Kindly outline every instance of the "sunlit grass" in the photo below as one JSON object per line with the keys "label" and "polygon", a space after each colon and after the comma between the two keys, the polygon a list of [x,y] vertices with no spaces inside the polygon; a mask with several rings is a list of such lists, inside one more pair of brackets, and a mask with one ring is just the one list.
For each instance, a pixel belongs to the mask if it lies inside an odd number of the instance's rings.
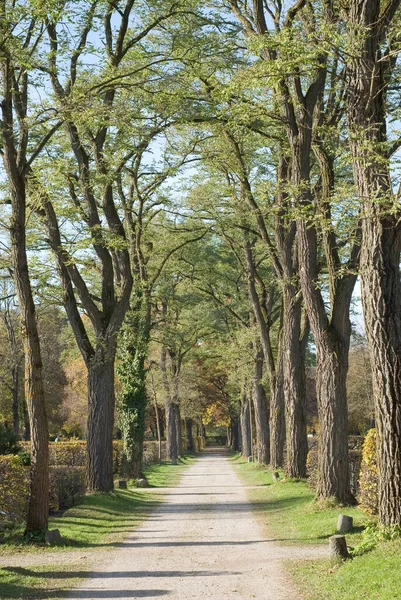
{"label": "sunlit grass", "polygon": [[382,543],[373,550],[363,555],[347,561],[336,567],[325,561],[307,561],[289,564],[288,567],[304,594],[306,600],[395,600],[401,598],[401,577],[400,572],[401,540]]}
{"label": "sunlit grass", "polygon": [[346,514],[354,518],[354,531],[346,535],[352,545],[357,544],[361,537],[361,532],[367,520],[361,511],[356,507],[349,507],[333,506],[332,508],[322,507],[317,504],[313,493],[308,487],[305,481],[299,480],[285,480],[281,471],[279,482],[273,484],[272,472],[256,463],[248,463],[237,456],[232,460],[240,477],[248,486],[260,486],[253,489],[248,489],[249,498],[254,502],[256,507],[263,505],[265,511],[258,510],[259,517],[271,535],[279,541],[288,542],[317,543],[327,543],[328,537],[336,533],[337,519],[340,514]]}
{"label": "sunlit grass", "polygon": [[82,562],[78,564],[54,564],[29,568],[15,567],[11,567],[0,569],[0,596],[1,600],[51,600],[65,597],[69,589],[74,585],[78,584],[80,580],[90,575],[88,569]]}

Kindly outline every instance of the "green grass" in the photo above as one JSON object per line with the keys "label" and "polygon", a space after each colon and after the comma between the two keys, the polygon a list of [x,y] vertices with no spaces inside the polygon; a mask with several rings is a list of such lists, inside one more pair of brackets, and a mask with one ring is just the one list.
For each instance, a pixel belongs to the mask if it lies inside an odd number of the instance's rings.
{"label": "green grass", "polygon": [[395,600],[401,598],[401,576],[400,571],[401,539],[389,542],[381,543],[378,547],[368,553],[349,560],[337,567],[333,567],[327,562],[305,562],[288,565],[290,571],[299,585],[306,600]]}
{"label": "green grass", "polygon": [[178,465],[175,466],[163,464],[159,465],[153,465],[146,470],[146,476],[149,486],[158,488],[174,486],[178,484],[185,467],[193,463],[196,458],[192,456],[186,456],[179,459]]}
{"label": "green grass", "polygon": [[366,518],[358,508],[335,506],[331,508],[323,508],[315,502],[313,492],[309,489],[304,481],[283,480],[283,474],[281,473],[281,481],[273,484],[272,473],[264,467],[254,463],[249,463],[235,455],[233,462],[241,479],[249,486],[260,486],[254,489],[248,489],[248,494],[260,519],[270,533],[278,542],[289,543],[297,542],[308,543],[327,543],[328,537],[336,533],[338,515],[346,513],[354,518],[354,531],[347,535],[350,545],[355,545],[360,541],[362,529],[367,522]]}
{"label": "green grass", "polygon": [[62,564],[53,564],[25,568],[19,567],[7,567],[0,570],[0,598],[3,600],[20,600],[24,599],[35,600],[52,600],[65,597],[71,587],[78,584],[80,580],[89,576],[89,569],[81,563],[64,565]]}
{"label": "green grass", "polygon": [[[28,544],[22,538],[22,529],[10,532],[7,542],[0,545],[0,553],[4,560],[9,554],[46,553],[81,549],[86,554],[80,564],[69,564],[41,565],[24,568],[20,567],[7,567],[0,570],[0,600],[45,599],[63,598],[68,589],[81,579],[89,576],[87,549],[94,550],[117,546],[127,534],[136,528],[162,499],[163,495],[155,491],[134,488],[126,490],[118,489],[110,493],[99,493],[91,494],[83,498],[79,505],[68,510],[60,517],[50,518],[49,529],[59,529],[65,545],[51,548],[35,543]],[[155,465],[145,471],[150,486],[155,489],[177,485],[185,469],[194,459],[184,457],[176,467],[169,464]]]}
{"label": "green grass", "polygon": [[[327,543],[328,537],[335,533],[338,514],[344,513],[354,517],[355,530],[346,534],[347,544],[354,547],[361,541],[363,526],[367,524],[367,520],[358,508],[345,507],[321,508],[315,503],[313,494],[303,481],[283,481],[279,483],[272,483],[272,474],[266,468],[253,463],[247,463],[235,455],[232,460],[241,479],[249,486],[260,486],[248,490],[249,497],[255,508],[256,515],[265,527],[267,533],[280,543]],[[401,539],[380,543],[375,549],[335,566],[328,561],[289,561],[287,567],[305,600],[393,600],[401,598],[401,574],[400,569]]]}

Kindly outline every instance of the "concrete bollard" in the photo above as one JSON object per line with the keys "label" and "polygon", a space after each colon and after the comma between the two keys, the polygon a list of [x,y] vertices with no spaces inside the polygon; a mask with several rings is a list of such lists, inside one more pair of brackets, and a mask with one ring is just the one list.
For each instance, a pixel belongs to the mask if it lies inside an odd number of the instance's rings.
{"label": "concrete bollard", "polygon": [[337,531],[340,533],[346,533],[352,530],[353,526],[353,518],[349,516],[345,515],[339,515],[337,525]]}

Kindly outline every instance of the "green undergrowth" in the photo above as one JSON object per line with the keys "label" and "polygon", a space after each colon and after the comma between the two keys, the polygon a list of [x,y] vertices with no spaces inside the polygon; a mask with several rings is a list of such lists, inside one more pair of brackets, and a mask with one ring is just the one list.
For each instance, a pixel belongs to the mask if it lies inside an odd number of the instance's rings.
{"label": "green undergrowth", "polygon": [[149,487],[155,488],[171,487],[177,485],[186,466],[188,466],[194,462],[195,458],[194,456],[186,456],[179,459],[178,465],[173,466],[169,464],[158,464],[150,466],[145,472]]}
{"label": "green undergrowth", "polygon": [[365,554],[346,561],[338,566],[333,566],[327,561],[305,561],[288,564],[288,568],[304,595],[305,600],[395,600],[401,598],[401,580],[400,571],[401,539],[379,544],[376,548]]}
{"label": "green undergrowth", "polygon": [[325,544],[330,536],[336,533],[337,520],[339,515],[344,513],[354,518],[354,530],[347,537],[347,543],[353,546],[357,545],[362,539],[362,531],[367,522],[366,518],[357,507],[343,507],[329,502],[323,505],[315,502],[314,494],[303,480],[285,480],[282,472],[280,472],[280,481],[273,484],[272,473],[266,467],[244,461],[241,457],[235,455],[232,460],[240,477],[247,486],[255,486],[247,489],[249,497],[260,520],[265,526],[269,535],[279,543],[304,543]]}

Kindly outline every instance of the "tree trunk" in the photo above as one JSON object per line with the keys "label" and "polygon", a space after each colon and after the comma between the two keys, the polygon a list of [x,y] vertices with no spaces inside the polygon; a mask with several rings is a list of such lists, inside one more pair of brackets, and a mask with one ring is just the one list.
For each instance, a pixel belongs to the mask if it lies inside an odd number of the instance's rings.
{"label": "tree trunk", "polygon": [[191,418],[187,418],[185,419],[186,429],[187,450],[188,453],[192,454],[194,451],[193,432],[192,430],[193,426],[193,422]]}
{"label": "tree trunk", "polygon": [[87,485],[88,491],[96,491],[107,492],[113,490],[113,447],[112,443],[113,433],[115,399],[114,390],[114,369],[115,349],[111,348],[107,351],[104,344],[96,349],[96,353],[88,364],[88,408],[87,473]]}
{"label": "tree trunk", "polygon": [[289,478],[306,478],[306,461],[308,449],[306,425],[306,402],[305,379],[305,353],[301,336],[301,321],[302,317],[301,300],[296,298],[294,288],[288,286],[283,295],[283,324],[281,333],[284,356],[283,362],[284,378],[284,390],[286,437],[286,473]]}
{"label": "tree trunk", "polygon": [[23,441],[30,441],[31,437],[30,430],[30,425],[28,411],[25,399],[24,398],[23,407],[23,420],[24,422],[23,433],[22,437]]}
{"label": "tree trunk", "polygon": [[348,115],[354,175],[362,207],[361,294],[366,330],[370,348],[377,433],[377,454],[379,478],[379,524],[386,526],[401,525],[401,293],[400,270],[401,233],[401,213],[398,200],[393,195],[389,166],[388,143],[386,137],[386,81],[390,81],[392,53],[382,55],[381,47],[395,11],[400,5],[400,1],[390,3],[385,19],[380,16],[381,3],[371,0],[351,0],[348,23],[348,37],[352,45],[354,58],[349,66],[347,83]]}
{"label": "tree trunk", "polygon": [[231,447],[233,451],[237,452],[240,450],[239,429],[239,421],[238,417],[231,417],[231,425],[230,423],[231,431]]}
{"label": "tree trunk", "polygon": [[160,434],[160,438],[162,441],[165,437],[165,424],[163,415],[159,411],[159,420]]}
{"label": "tree trunk", "polygon": [[227,442],[226,446],[230,448],[232,445],[232,427],[230,423],[230,426],[227,426],[227,434],[226,432],[227,438]]}
{"label": "tree trunk", "polygon": [[261,383],[263,366],[263,351],[257,351],[255,357],[255,369],[253,389],[253,398],[255,418],[256,436],[256,447],[257,461],[262,464],[270,464],[270,438],[269,421],[267,400],[265,390],[263,384]]}
{"label": "tree trunk", "polygon": [[244,394],[241,406],[240,422],[241,432],[241,452],[243,457],[247,458],[252,455],[251,439],[250,416],[250,407],[248,398]]}
{"label": "tree trunk", "polygon": [[11,196],[12,213],[10,225],[11,251],[14,281],[16,286],[24,344],[25,370],[25,395],[29,417],[31,440],[30,498],[29,500],[26,533],[47,530],[49,506],[49,475],[48,428],[42,376],[42,363],[35,308],[30,281],[26,248],[26,197],[25,180],[15,145],[14,134],[12,92],[14,88],[13,73],[9,59],[4,56],[2,66],[3,100],[1,104],[2,116],[3,158]]}
{"label": "tree trunk", "polygon": [[379,480],[378,494],[379,520],[383,526],[401,525],[401,296],[399,267],[401,240],[399,226],[387,224],[371,219],[364,224],[364,244],[362,253],[361,282],[362,300],[366,329],[370,347],[373,378],[373,388],[377,434],[377,453]]}
{"label": "tree trunk", "polygon": [[274,386],[270,393],[270,459],[271,465],[274,469],[283,467],[284,463],[285,428],[285,416],[283,377],[283,362],[279,357],[277,363],[277,373]]}
{"label": "tree trunk", "polygon": [[177,439],[177,448],[178,456],[182,457],[183,455],[183,451],[182,430],[182,425],[180,407],[176,402],[175,407],[176,431]]}
{"label": "tree trunk", "polygon": [[178,461],[177,433],[176,424],[176,415],[175,404],[168,399],[166,403],[167,432],[167,454],[173,465],[176,465]]}
{"label": "tree trunk", "polygon": [[348,347],[347,340],[340,344],[333,332],[328,331],[321,339],[315,340],[317,351],[316,380],[316,389],[318,402],[319,422],[320,430],[319,434],[318,457],[319,470],[317,490],[317,496],[324,499],[332,497],[345,504],[351,504],[355,502],[350,490],[349,462],[348,455],[348,430],[346,384],[348,365]]}
{"label": "tree trunk", "polygon": [[19,366],[14,364],[12,371],[12,404],[13,426],[13,430],[16,437],[20,440],[20,433],[19,410]]}

